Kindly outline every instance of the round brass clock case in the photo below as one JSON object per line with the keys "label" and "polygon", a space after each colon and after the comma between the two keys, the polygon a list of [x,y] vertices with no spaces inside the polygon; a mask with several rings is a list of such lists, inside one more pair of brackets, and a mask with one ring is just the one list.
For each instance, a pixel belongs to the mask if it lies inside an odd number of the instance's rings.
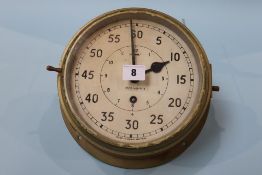
{"label": "round brass clock case", "polygon": [[[125,168],[146,168],[156,166],[164,163],[179,155],[189,146],[198,135],[202,128],[206,120],[209,108],[212,90],[211,79],[211,68],[206,55],[201,45],[193,34],[190,32],[188,28],[177,20],[163,13],[149,9],[139,8],[125,8],[106,13],[94,19],[81,28],[79,32],[74,36],[66,48],[62,57],[58,77],[58,90],[62,114],[66,125],[72,136],[82,148],[98,159],[108,164]],[[106,30],[110,33],[108,26],[115,23],[118,24],[122,21],[128,21],[120,24],[120,28],[133,26],[128,24],[130,19],[134,20],[134,27],[139,26],[141,21],[145,23],[149,21],[146,26],[153,24],[157,24],[175,33],[184,43],[178,47],[182,46],[187,47],[197,68],[194,76],[199,78],[196,81],[199,87],[195,89],[195,99],[190,108],[186,109],[188,112],[178,125],[163,135],[159,134],[153,138],[147,139],[147,137],[135,140],[133,139],[134,135],[130,134],[129,138],[125,140],[119,136],[114,139],[99,131],[99,128],[103,128],[105,124],[110,130],[110,114],[106,114],[109,121],[105,123],[97,119],[91,118],[99,127],[95,130],[89,123],[84,121],[75,108],[75,104],[72,101],[73,98],[68,94],[74,87],[70,85],[71,81],[69,81],[70,77],[77,75],[82,74],[82,78],[93,77],[93,72],[82,73],[76,72],[72,65],[75,61],[76,57],[81,57],[81,53],[77,54],[87,38],[92,38],[100,30]],[[105,59],[101,63],[101,65],[97,65],[98,70],[97,76],[101,76],[106,75],[102,72],[108,69],[108,75],[111,71],[112,77],[114,72],[111,70],[110,63],[106,64],[111,60],[110,54],[118,51],[112,50],[112,52],[103,58],[92,58],[95,59]],[[178,80],[172,80],[172,68],[163,68],[161,77],[166,77],[167,83],[163,83],[164,89],[168,86],[170,93],[172,92],[171,81],[180,81]],[[133,109],[133,114],[138,115],[142,111],[150,110],[157,107],[165,98],[164,90],[161,99],[156,97],[155,104],[140,107],[142,108]],[[111,106],[119,111],[128,112],[132,113],[132,110],[125,109],[121,104],[114,105],[114,96],[105,94],[108,106]],[[159,123],[163,123],[163,127],[155,131],[155,133],[160,132],[169,125],[164,126],[164,122],[160,115],[158,122],[154,121],[152,125],[145,125],[139,126],[146,128],[155,127]],[[141,46],[137,43],[136,47],[140,50],[154,54],[154,49],[149,48],[145,45]],[[101,85],[97,85],[98,89],[106,87],[114,87],[109,80],[105,86],[100,77]],[[99,99],[96,96],[90,101],[90,95],[87,99],[90,103],[87,102],[87,108],[92,108],[92,100],[95,102]],[[117,42],[119,38],[115,34],[112,38],[108,37],[108,41]],[[126,132],[135,133],[137,137],[140,134],[135,132],[139,124],[133,126],[132,132],[129,130]],[[156,38],[156,46],[163,41],[164,36]],[[98,49],[87,54],[99,57]],[[167,98],[167,106],[173,107],[173,104],[169,103],[171,98]],[[166,59],[159,55],[157,62],[160,62]],[[123,45],[123,51],[132,47]],[[158,111],[165,113],[165,109],[158,108]],[[155,29],[167,35],[165,31],[159,29]],[[92,82],[91,82],[84,87],[88,89]],[[90,50],[89,45],[86,43],[86,48]],[[184,107],[179,102],[177,106]],[[141,118],[146,116],[139,116],[137,122]],[[168,63],[167,67],[175,63]],[[153,96],[147,93],[148,97]],[[131,127],[127,124],[126,128]],[[141,101],[139,96],[136,97]],[[106,48],[110,48],[109,44]],[[122,116],[120,112],[119,118]],[[104,109],[104,106],[99,107]],[[133,86],[140,86],[136,84]],[[112,57],[118,57],[113,55]]]}

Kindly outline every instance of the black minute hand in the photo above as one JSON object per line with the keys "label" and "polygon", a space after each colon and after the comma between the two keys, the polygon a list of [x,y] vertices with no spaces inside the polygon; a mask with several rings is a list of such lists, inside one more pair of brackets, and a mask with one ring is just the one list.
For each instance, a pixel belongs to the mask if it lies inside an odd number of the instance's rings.
{"label": "black minute hand", "polygon": [[146,70],[145,73],[147,73],[151,72],[151,71],[155,73],[159,73],[165,65],[169,63],[169,61],[165,61],[167,62],[154,62],[151,64],[151,68]]}

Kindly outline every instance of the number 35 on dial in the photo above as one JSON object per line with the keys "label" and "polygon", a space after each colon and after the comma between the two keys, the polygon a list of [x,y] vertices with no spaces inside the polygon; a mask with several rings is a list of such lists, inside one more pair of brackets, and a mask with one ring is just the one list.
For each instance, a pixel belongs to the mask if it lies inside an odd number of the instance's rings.
{"label": "number 35 on dial", "polygon": [[58,72],[58,89],[62,114],[67,127],[74,138],[84,149],[97,158],[111,165],[127,168],[143,168],[155,166],[168,161],[180,154],[192,143],[205,123],[211,98],[212,90],[218,90],[218,86],[212,86],[211,77],[211,66],[203,49],[197,39],[185,26],[175,19],[163,13],[149,9],[137,8],[128,8],[112,11],[104,14],[87,23],[72,39],[65,50],[59,69],[48,65],[47,70]]}

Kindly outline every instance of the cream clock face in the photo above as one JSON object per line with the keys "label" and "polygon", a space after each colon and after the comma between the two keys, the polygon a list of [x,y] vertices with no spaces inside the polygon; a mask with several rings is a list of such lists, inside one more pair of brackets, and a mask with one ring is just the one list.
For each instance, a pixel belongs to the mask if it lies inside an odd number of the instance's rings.
{"label": "cream clock face", "polygon": [[[200,69],[198,58],[191,49],[190,43],[183,40],[179,34],[159,23],[148,20],[134,19],[121,20],[102,27],[94,33],[83,38],[78,43],[73,55],[67,61],[66,66],[65,83],[66,97],[72,112],[75,114],[82,125],[87,127],[96,135],[101,136],[115,142],[131,146],[145,143],[152,144],[164,138],[169,134],[176,131],[188,118],[190,112],[192,112],[197,104],[201,85]],[[126,80],[123,76],[133,76],[144,77],[144,80]]]}

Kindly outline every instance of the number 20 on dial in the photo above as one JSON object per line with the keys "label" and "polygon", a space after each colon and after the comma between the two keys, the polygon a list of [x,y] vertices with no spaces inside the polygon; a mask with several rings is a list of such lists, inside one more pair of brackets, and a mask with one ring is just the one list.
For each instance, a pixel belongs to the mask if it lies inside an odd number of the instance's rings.
{"label": "number 20 on dial", "polygon": [[149,9],[137,8],[127,8],[108,12],[94,19],[81,28],[68,45],[63,54],[59,69],[48,65],[47,69],[58,72],[58,91],[63,118],[68,129],[74,138],[85,150],[98,159],[115,166],[127,168],[145,168],[160,165],[179,155],[190,145],[197,136],[205,123],[211,98],[212,90],[218,90],[218,86],[212,86],[211,77],[211,66],[203,49],[197,39],[185,26],[175,19],[163,13]]}

